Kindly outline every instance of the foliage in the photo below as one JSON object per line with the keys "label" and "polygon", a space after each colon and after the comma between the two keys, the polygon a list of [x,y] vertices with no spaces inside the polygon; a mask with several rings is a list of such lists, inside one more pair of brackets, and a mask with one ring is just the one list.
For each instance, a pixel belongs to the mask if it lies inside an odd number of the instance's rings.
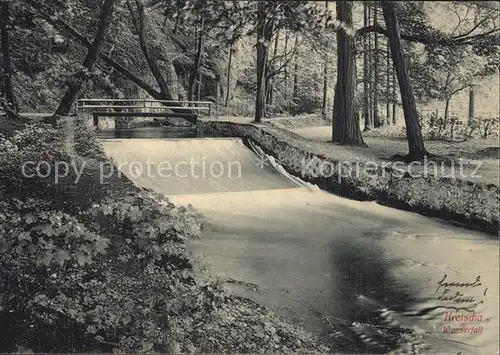
{"label": "foliage", "polygon": [[481,138],[498,137],[500,133],[499,130],[500,118],[498,117],[491,117],[489,118],[479,118],[475,128],[477,128],[477,130]]}
{"label": "foliage", "polygon": [[77,154],[83,157],[95,158],[101,161],[105,160],[106,156],[102,146],[99,142],[95,129],[85,124],[84,120],[80,120],[76,122],[76,128],[74,134],[74,149]]}
{"label": "foliage", "polygon": [[1,203],[0,224],[0,311],[3,326],[0,345],[1,351],[12,351],[16,345],[22,345],[34,350],[45,349],[50,351],[57,341],[50,333],[56,328],[62,330],[61,337],[71,336],[60,340],[69,342],[61,348],[69,350],[68,345],[71,341],[80,340],[80,344],[73,344],[84,346],[78,336],[82,336],[82,325],[87,314],[94,306],[98,296],[92,288],[92,281],[95,277],[98,266],[95,262],[99,255],[105,254],[109,240],[89,230],[75,218],[59,211],[48,210],[42,201],[34,200],[21,201],[15,199]]}
{"label": "foliage", "polygon": [[54,171],[54,165],[59,161],[69,161],[69,156],[64,152],[63,145],[64,147],[65,136],[62,130],[47,124],[38,123],[27,125],[25,129],[17,131],[8,139],[5,137],[0,136],[0,176],[3,181],[18,182],[25,180],[30,176],[39,177],[42,175],[49,178]]}
{"label": "foliage", "polygon": [[421,123],[425,139],[434,140],[465,141],[475,138],[479,138],[498,137],[499,133],[499,121],[498,117],[482,118],[477,118],[472,122],[465,124],[459,120],[456,116],[446,117],[439,117],[434,113],[421,117]]}
{"label": "foliage", "polygon": [[460,137],[465,140],[467,126],[466,128],[458,118],[453,116],[445,118],[443,117],[437,117],[435,113],[433,113],[426,117],[425,116],[421,118],[421,124],[423,128],[424,133],[428,134],[426,138],[431,140],[438,139],[448,139],[452,140]]}
{"label": "foliage", "polygon": [[295,115],[303,113],[307,114],[311,114],[319,111],[321,107],[321,103],[318,97],[311,96],[305,93],[299,93],[301,94],[290,102],[283,105],[283,109],[291,115]]}
{"label": "foliage", "polygon": [[[15,333],[3,333],[2,350],[11,350],[12,345],[22,345],[39,352],[106,349],[107,343],[123,350],[142,351],[148,341],[158,347],[162,340],[156,340],[159,329],[166,331],[169,327],[164,323],[171,307],[182,307],[184,294],[194,287],[187,254],[183,239],[200,235],[200,215],[190,207],[177,208],[161,196],[142,193],[115,201],[109,199],[89,211],[78,219],[58,211],[48,210],[43,202],[34,200],[23,202],[16,200],[2,202],[0,220],[0,275],[1,285],[0,311],[11,320],[11,326]],[[16,344],[8,343],[9,336],[13,336]],[[73,334],[65,334],[65,328]]]}
{"label": "foliage", "polygon": [[[197,238],[201,235],[203,218],[192,206],[176,206],[162,195],[134,189],[133,193],[117,198],[106,197],[88,210],[73,216],[56,209],[47,201],[31,199],[23,201],[13,198],[0,202],[0,317],[3,321],[0,330],[0,351],[49,352],[148,352],[185,352],[217,350],[221,352],[286,349],[307,350],[321,350],[319,342],[309,335],[249,301],[228,295],[218,283],[199,286],[194,282],[193,264],[185,244],[186,239]],[[16,143],[35,149],[35,134],[42,138],[43,145],[51,142],[50,138],[62,133],[44,125],[36,125],[14,135],[11,140],[2,140],[4,149],[13,150]],[[52,154],[56,157],[64,145],[54,142]],[[96,140],[95,136],[89,135],[89,139]]]}
{"label": "foliage", "polygon": [[427,59],[425,63],[425,67],[427,71],[426,77],[430,79],[425,82],[428,89],[427,96],[445,101],[451,99],[451,97],[460,91],[470,87],[479,79],[484,72],[487,63],[485,58],[474,54],[466,48],[435,48],[427,51]]}
{"label": "foliage", "polygon": [[184,250],[181,244],[186,238],[198,238],[201,232],[200,223],[202,216],[191,206],[186,206],[177,207],[161,194],[140,193],[134,196],[128,196],[118,201],[107,199],[100,204],[93,207],[89,213],[99,220],[106,220],[106,230],[110,233],[119,234],[126,238],[125,242],[135,249],[134,255],[122,256],[123,259],[129,259],[137,255],[144,267],[158,263],[164,265],[169,271],[174,267],[168,259],[182,259]]}

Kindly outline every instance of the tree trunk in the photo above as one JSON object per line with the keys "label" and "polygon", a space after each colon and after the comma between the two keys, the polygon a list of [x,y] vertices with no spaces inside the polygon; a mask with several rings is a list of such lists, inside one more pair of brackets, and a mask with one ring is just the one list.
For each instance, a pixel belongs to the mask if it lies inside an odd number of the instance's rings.
{"label": "tree trunk", "polygon": [[[447,98],[445,102],[445,106],[444,119],[446,120],[448,118],[449,112],[449,106],[451,98]],[[439,119],[439,117],[435,117],[438,119]]]}
{"label": "tree trunk", "polygon": [[388,34],[392,58],[397,74],[400,90],[405,120],[409,151],[408,158],[409,161],[423,160],[424,156],[429,155],[425,149],[419,119],[419,115],[416,106],[414,94],[409,75],[405,56],[401,40],[400,32],[394,7],[393,1],[383,1],[381,4]]}
{"label": "tree trunk", "polygon": [[230,90],[231,90],[230,86],[231,71],[233,48],[233,43],[231,42],[229,50],[228,68],[227,73],[227,85],[225,103],[225,107],[228,107],[228,103],[230,95]]}
{"label": "tree trunk", "polygon": [[[165,100],[176,100],[172,90],[167,83],[154,57],[151,55],[146,37],[147,29],[147,24],[144,6],[140,0],[135,0],[137,7],[137,15],[135,12],[129,0],[126,1],[135,27],[138,33],[139,40],[139,44],[153,76],[155,79],[160,89],[160,93],[159,98]],[[168,104],[172,106],[176,104]]]}
{"label": "tree trunk", "polygon": [[283,96],[285,101],[287,100],[288,88],[288,63],[286,54],[288,50],[289,35],[289,31],[285,29],[285,35],[284,54],[285,55],[284,60],[285,64],[283,69],[284,73],[284,94]]}
{"label": "tree trunk", "polygon": [[54,114],[55,116],[66,115],[70,112],[70,110],[80,91],[82,86],[89,77],[89,74],[93,69],[96,63],[105,40],[107,30],[111,22],[113,13],[115,0],[105,0],[102,7],[98,27],[94,40],[89,48],[86,56],[82,65],[88,72],[81,71],[73,75],[69,80],[69,87],[62,99]]}
{"label": "tree trunk", "polygon": [[256,95],[255,118],[255,122],[260,123],[262,118],[266,117],[265,116],[266,89],[265,84],[265,70],[266,50],[265,46],[261,43],[257,43],[257,91]]}
{"label": "tree trunk", "polygon": [[265,102],[266,104],[266,71],[269,47],[268,47],[271,40],[274,25],[272,20],[267,19],[267,2],[258,2],[258,19],[257,42],[256,46],[257,52],[257,89],[255,107],[255,122],[260,123],[262,118],[266,117]]}
{"label": "tree trunk", "polygon": [[299,56],[298,45],[299,36],[300,35],[296,34],[295,41],[295,59],[294,68],[293,87],[293,96],[294,100],[297,99],[298,95],[298,54]]}
{"label": "tree trunk", "polygon": [[[369,63],[369,59],[368,46],[369,36],[365,35],[363,38],[363,114],[365,125],[364,130],[367,131],[372,128],[370,118],[369,82],[370,78]],[[367,27],[369,23],[369,9],[366,2],[363,3],[364,13],[364,27]]]}
{"label": "tree trunk", "polygon": [[396,91],[396,72],[393,64],[392,77],[392,119],[393,125],[396,125],[397,121],[396,112],[396,104],[397,100]]}
{"label": "tree trunk", "polygon": [[[377,33],[374,33],[374,74],[373,95],[373,103],[372,101],[373,109],[373,115],[374,127],[379,127],[383,125],[380,118],[379,109],[379,85],[380,87],[379,78],[379,57],[380,59],[379,50],[379,37]],[[374,26],[378,26],[378,12],[377,5],[378,4],[374,3],[373,12],[373,22]]]}
{"label": "tree trunk", "polygon": [[2,106],[8,117],[13,118],[17,117],[17,107],[12,80],[12,70],[10,52],[10,35],[9,33],[10,1],[2,1],[1,4],[0,25],[1,39],[1,49],[3,60],[2,66],[3,68],[3,73],[1,83],[1,89],[5,95],[6,103],[2,102]]}
{"label": "tree trunk", "polygon": [[474,87],[471,87],[469,93],[469,97],[468,116],[468,126],[472,126],[474,124],[475,116],[475,106],[474,102],[475,96]]}
{"label": "tree trunk", "polygon": [[[148,93],[153,98],[159,100],[164,98],[162,94],[142,79],[133,73],[121,64],[117,62],[108,55],[102,52],[98,54],[102,60],[112,68],[129,80]],[[66,22],[58,18],[54,18],[42,12],[38,13],[47,21],[57,29],[62,32],[67,32],[68,34],[87,48],[91,47],[91,42]]]}
{"label": "tree trunk", "polygon": [[[202,59],[204,48],[204,16],[202,13],[200,21],[200,27],[197,26],[196,42],[197,46],[195,59],[194,64],[191,70],[189,80],[188,101],[193,101],[193,99],[196,87],[196,81],[199,75]],[[198,83],[198,87],[200,87],[201,83],[199,79]]]}
{"label": "tree trunk", "polygon": [[197,94],[196,98],[199,102],[201,99],[201,95],[203,83],[203,76],[200,70],[198,73],[196,88],[197,86]]}
{"label": "tree trunk", "polygon": [[[343,145],[358,146],[367,147],[362,137],[359,121],[356,112],[356,99],[355,95],[356,85],[356,69],[355,46],[354,39],[348,35],[341,28],[337,32],[337,78],[334,107],[333,134],[333,141]],[[353,1],[336,1],[337,19],[351,28],[353,20],[352,15]]]}
{"label": "tree trunk", "polygon": [[[367,65],[368,75],[368,105],[369,125],[370,129],[374,127],[373,112],[372,108],[373,88],[373,68],[372,35],[371,31],[368,35],[368,61]],[[368,27],[373,23],[371,23],[372,15],[371,17],[372,11],[370,5],[366,3],[367,9],[367,15]]]}
{"label": "tree trunk", "polygon": [[327,111],[327,105],[328,85],[328,59],[325,59],[323,74],[323,85],[322,106],[322,117],[326,119]]}
{"label": "tree trunk", "polygon": [[[271,105],[275,104],[274,103],[274,79],[270,79],[269,81],[268,79],[268,89],[267,87],[268,93],[268,103]],[[275,39],[274,47],[273,52],[273,58],[276,58],[278,55],[279,35],[279,31],[277,31]],[[275,64],[273,64],[272,69],[273,73],[275,70]],[[273,60],[273,63],[276,63],[276,60]]]}
{"label": "tree trunk", "polygon": [[[327,103],[328,83],[328,69],[329,55],[325,54],[324,64],[323,77],[323,86],[322,107],[322,117],[326,119],[327,109]],[[326,0],[325,2],[325,6],[327,13],[328,11],[328,4],[329,4],[328,0]]]}
{"label": "tree trunk", "polygon": [[390,52],[389,41],[387,41],[386,50],[386,121],[387,125],[390,125],[391,121],[390,114],[391,113],[390,106],[390,97],[391,93],[390,89],[391,75],[391,71]]}
{"label": "tree trunk", "polygon": [[266,105],[268,105],[270,104],[270,100],[271,80],[272,82],[270,74],[271,70],[269,60],[269,52],[268,54],[268,60],[266,61],[265,70],[265,75],[264,73],[265,80],[266,96],[265,94],[266,100]]}

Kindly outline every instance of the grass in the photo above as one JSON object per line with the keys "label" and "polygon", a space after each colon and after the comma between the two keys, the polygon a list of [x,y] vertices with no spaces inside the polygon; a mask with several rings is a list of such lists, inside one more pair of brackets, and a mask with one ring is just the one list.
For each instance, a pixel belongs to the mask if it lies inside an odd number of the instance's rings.
{"label": "grass", "polygon": [[[340,146],[331,144],[331,127],[322,126],[293,129],[289,130],[302,137],[313,150],[325,155],[333,155],[339,160],[347,160],[352,161],[358,159],[362,162],[370,161],[379,164],[388,163],[394,154],[405,154],[409,148],[406,139],[394,138],[388,136],[380,137],[375,130],[364,134],[364,139],[369,148],[364,148]],[[494,184],[500,187],[500,159],[499,155],[500,145],[497,138],[490,138],[486,139],[478,138],[469,141],[461,142],[453,142],[436,140],[424,142],[429,152],[445,159],[456,163],[455,167],[458,169],[459,159],[481,163],[479,170],[474,173],[477,163],[466,164],[463,169],[465,180],[487,184]],[[443,167],[445,174],[451,174],[451,167]],[[443,175],[439,166],[437,175]],[[419,167],[416,172],[424,172]]]}

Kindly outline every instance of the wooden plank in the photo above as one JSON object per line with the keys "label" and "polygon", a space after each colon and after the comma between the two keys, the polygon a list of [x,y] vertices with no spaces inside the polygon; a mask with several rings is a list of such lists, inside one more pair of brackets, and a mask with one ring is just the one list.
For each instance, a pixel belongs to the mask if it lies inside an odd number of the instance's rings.
{"label": "wooden plank", "polygon": [[129,116],[146,117],[150,116],[159,117],[182,117],[197,116],[196,114],[184,113],[177,113],[157,112],[93,112],[92,115],[107,116],[115,117],[118,116]]}
{"label": "wooden plank", "polygon": [[79,109],[98,108],[120,109],[126,108],[128,109],[133,108],[139,108],[143,109],[146,107],[142,106],[129,106],[111,105],[82,105],[78,106]]}
{"label": "wooden plank", "polygon": [[210,111],[209,107],[188,107],[166,106],[157,106],[153,107],[135,106],[129,106],[109,105],[81,105],[77,107],[80,109],[93,109],[91,108],[98,109],[128,109],[137,108],[149,110],[159,109],[162,110],[166,110],[166,109],[170,110],[174,109],[179,110],[199,110]]}
{"label": "wooden plank", "polygon": [[191,104],[197,104],[212,105],[213,103],[214,102],[204,101],[184,101],[162,100],[151,100],[131,99],[79,99],[78,102],[121,102],[128,103],[126,102],[155,103],[168,103]]}

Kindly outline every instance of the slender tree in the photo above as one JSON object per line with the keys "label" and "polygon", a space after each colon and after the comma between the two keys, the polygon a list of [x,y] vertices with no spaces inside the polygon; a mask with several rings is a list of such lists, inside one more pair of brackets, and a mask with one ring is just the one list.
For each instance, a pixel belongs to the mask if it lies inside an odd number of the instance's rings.
{"label": "slender tree", "polygon": [[396,70],[401,96],[403,107],[409,151],[407,158],[411,161],[423,160],[424,156],[429,155],[424,146],[424,143],[421,131],[420,120],[416,105],[415,98],[409,75],[403,47],[401,41],[401,37],[397,18],[394,7],[393,1],[385,1],[381,3],[389,41],[392,58]]}
{"label": "slender tree", "polygon": [[[365,125],[364,130],[367,131],[371,129],[370,113],[369,86],[370,77],[369,60],[369,55],[372,54],[368,52],[368,46],[369,36],[364,36],[363,39],[363,114]],[[364,18],[363,17],[364,27],[368,26],[369,22],[369,8],[366,2],[363,2]]]}
{"label": "slender tree", "polygon": [[[367,64],[368,78],[368,103],[369,127],[370,129],[374,127],[374,123],[372,106],[373,96],[373,48],[372,41],[373,33],[368,33],[367,39],[368,43],[368,60]],[[366,2],[367,10],[367,17],[368,27],[372,25],[372,10],[369,4]]]}
{"label": "slender tree", "polygon": [[299,72],[298,66],[299,46],[299,34],[297,33],[295,37],[295,59],[294,64],[293,85],[293,96],[294,100],[297,99],[298,95],[298,70]]}
{"label": "slender tree", "polygon": [[225,107],[228,107],[229,97],[230,99],[231,85],[231,69],[232,63],[233,51],[234,45],[232,39],[230,43],[229,54],[228,62],[227,75],[227,86],[226,91],[225,104],[224,102]]}
{"label": "slender tree", "polygon": [[96,63],[104,43],[107,31],[112,20],[115,0],[105,0],[102,6],[97,31],[93,41],[89,48],[86,56],[82,65],[85,69],[73,75],[68,81],[68,88],[59,105],[55,112],[54,116],[66,115],[68,114],[80,91],[82,86],[89,77],[89,74],[93,69]]}
{"label": "slender tree", "polygon": [[5,97],[6,103],[0,96],[0,103],[8,116],[8,117],[13,118],[17,117],[17,104],[15,98],[14,89],[12,79],[12,69],[10,51],[10,36],[9,32],[10,14],[10,1],[5,0],[0,2],[1,8],[0,21],[1,51],[3,59],[2,67],[3,71],[1,81],[1,89]]}
{"label": "slender tree", "polygon": [[468,124],[469,126],[473,126],[475,118],[475,103],[474,105],[475,97],[474,86],[471,86],[469,92],[469,97],[468,116]]}
{"label": "slender tree", "polygon": [[386,44],[386,122],[389,126],[391,122],[390,115],[390,97],[391,93],[390,89],[391,75],[391,68],[390,53],[390,49],[389,42],[387,39]]}
{"label": "slender tree", "polygon": [[[344,29],[337,29],[337,79],[335,88],[334,107],[334,114],[332,127],[333,133],[333,141],[343,145],[360,146],[367,147],[362,137],[359,121],[356,111],[356,99],[355,95],[356,83],[356,70],[355,45],[354,38],[348,35]],[[336,1],[337,20],[348,27],[352,27],[353,19],[352,11],[353,5],[353,1]]]}
{"label": "slender tree", "polygon": [[[373,76],[374,74],[372,91],[373,95],[373,99],[372,103],[374,127],[380,127],[382,124],[380,117],[379,108],[379,91],[380,81],[379,76],[380,72],[379,63],[380,54],[379,41],[379,37],[377,33],[374,33],[374,51],[373,55],[374,59],[373,66]],[[374,26],[378,26],[378,12],[377,5],[378,4],[374,3],[373,8],[373,22]]]}
{"label": "slender tree", "polygon": [[277,31],[275,36],[275,40],[273,50],[273,59],[274,59],[271,65],[270,64],[271,70],[266,77],[267,83],[266,87],[268,92],[267,95],[268,100],[267,100],[269,105],[273,105],[274,101],[274,80],[270,74],[271,73],[275,72],[277,70],[276,65],[275,66],[276,60],[274,60],[278,57],[279,37],[280,32],[278,31]]}
{"label": "slender tree", "polygon": [[397,100],[396,83],[396,71],[393,65],[392,76],[392,121],[393,125],[396,125],[397,121],[396,114],[396,104]]}
{"label": "slender tree", "polygon": [[[322,117],[326,119],[327,109],[327,105],[328,83],[328,73],[329,55],[325,54],[324,62],[323,75],[323,85],[322,106]],[[328,11],[328,7],[329,1],[327,0],[325,2],[325,9],[327,13]]]}
{"label": "slender tree", "polygon": [[[188,100],[193,101],[195,89],[196,89],[196,81],[200,73],[200,69],[202,61],[204,49],[204,26],[205,17],[202,12],[199,16],[199,25],[196,26],[196,52],[194,64],[191,69],[189,80]],[[201,85],[198,83],[198,87]]]}
{"label": "slender tree", "polygon": [[257,14],[257,41],[256,45],[257,51],[257,61],[256,65],[257,69],[257,90],[255,108],[255,122],[260,123],[262,118],[266,117],[265,102],[266,104],[266,69],[268,61],[269,44],[272,37],[274,26],[274,18],[267,16],[267,2],[263,1],[259,1],[257,5],[258,9]]}
{"label": "slender tree", "polygon": [[[173,70],[171,62],[170,67],[169,75],[165,76],[150,50],[147,35],[147,28],[148,24],[144,6],[141,0],[135,0],[135,9],[131,2],[133,0],[127,0],[127,5],[132,18],[132,21],[136,29],[138,36],[140,48],[153,76],[159,87],[159,92],[152,88],[148,88],[148,92],[157,100],[179,100],[174,90],[177,84],[178,79],[174,69]],[[168,104],[168,106],[182,106],[182,104],[180,103],[173,102]],[[148,86],[141,85],[146,89]],[[127,77],[131,77],[130,72]]]}
{"label": "slender tree", "polygon": [[284,80],[284,98],[285,102],[287,100],[288,88],[288,63],[287,56],[289,37],[289,32],[285,27],[285,33],[284,54],[284,62],[285,62],[283,70]]}

